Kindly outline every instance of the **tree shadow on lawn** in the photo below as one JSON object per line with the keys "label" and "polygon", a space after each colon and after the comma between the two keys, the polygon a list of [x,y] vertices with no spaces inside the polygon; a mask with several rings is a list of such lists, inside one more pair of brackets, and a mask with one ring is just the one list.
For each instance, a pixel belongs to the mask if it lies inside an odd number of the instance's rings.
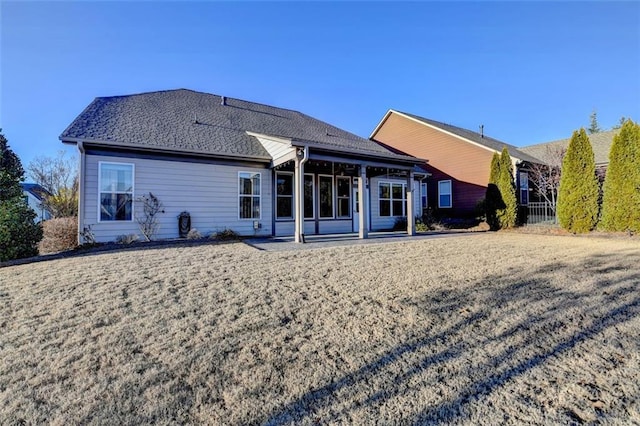
{"label": "tree shadow on lawn", "polygon": [[[480,281],[447,291],[437,291],[406,302],[418,309],[418,314],[444,321],[453,315],[461,318],[435,335],[429,330],[423,330],[412,340],[391,350],[357,370],[329,384],[312,390],[273,413],[264,423],[270,425],[288,424],[303,421],[339,422],[350,418],[352,412],[363,409],[374,416],[385,403],[393,403],[399,399],[414,398],[417,392],[424,392],[426,387],[439,387],[447,392],[448,396],[435,395],[399,409],[397,421],[417,424],[473,421],[468,408],[507,386],[526,373],[549,362],[559,362],[565,365],[576,356],[570,353],[577,346],[594,339],[603,332],[640,315],[640,273],[636,270],[637,251],[630,250],[622,253],[594,255],[580,264],[560,263],[543,265],[532,274],[518,274],[486,277]],[[569,409],[562,411],[549,413],[552,421],[573,422],[584,420]],[[590,285],[574,286],[571,280],[592,280]],[[559,271],[567,278],[560,282],[552,275]],[[424,375],[435,377],[435,382],[425,381]],[[502,413],[505,417],[494,421],[509,421],[509,414]],[[596,411],[600,417],[613,414]],[[612,416],[624,413],[624,406]],[[348,401],[344,402],[344,393],[349,395]],[[382,384],[372,388],[371,383]],[[605,275],[613,272],[616,276]]]}

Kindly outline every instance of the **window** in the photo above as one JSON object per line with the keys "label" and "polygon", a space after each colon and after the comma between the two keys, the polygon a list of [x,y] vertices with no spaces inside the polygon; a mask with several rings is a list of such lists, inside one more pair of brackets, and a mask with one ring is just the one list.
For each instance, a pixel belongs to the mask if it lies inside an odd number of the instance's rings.
{"label": "window", "polygon": [[239,172],[239,219],[260,219],[260,211],[261,177],[260,173],[246,172]]}
{"label": "window", "polygon": [[131,221],[133,218],[133,198],[134,164],[114,163],[99,162],[99,221]]}
{"label": "window", "polygon": [[422,209],[426,209],[428,207],[427,194],[427,185],[426,183],[422,183],[420,184],[421,192],[421,205]]}
{"label": "window", "polygon": [[406,197],[405,184],[403,183],[379,182],[379,202],[380,216],[405,216],[406,202]]}
{"label": "window", "polygon": [[333,176],[319,176],[319,218],[333,218],[334,214],[333,205]]}
{"label": "window", "polygon": [[351,217],[351,177],[343,177],[339,176],[341,177],[336,177],[337,209],[337,218],[347,218]]}
{"label": "window", "polygon": [[528,183],[528,173],[526,172],[520,172],[519,176],[520,186],[520,203],[523,205],[528,205],[529,186]]}
{"label": "window", "polygon": [[293,186],[293,175],[289,173],[276,173],[276,217],[279,219],[293,219],[293,194],[294,193]]}
{"label": "window", "polygon": [[304,179],[304,219],[312,219],[315,217],[314,210],[314,176],[305,174]]}
{"label": "window", "polygon": [[438,208],[452,208],[452,193],[451,180],[438,181]]}

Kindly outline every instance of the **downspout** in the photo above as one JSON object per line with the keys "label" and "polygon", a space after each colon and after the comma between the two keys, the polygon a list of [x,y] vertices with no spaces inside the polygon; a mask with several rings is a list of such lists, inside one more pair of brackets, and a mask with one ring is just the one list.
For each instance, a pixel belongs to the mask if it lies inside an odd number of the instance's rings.
{"label": "downspout", "polygon": [[84,229],[84,204],[85,185],[84,181],[85,177],[85,158],[86,154],[83,143],[82,141],[78,141],[77,145],[80,155],[80,166],[78,182],[78,243],[81,244],[85,242],[81,240],[81,234]]}
{"label": "downspout", "polygon": [[[298,201],[296,204],[297,208],[296,215],[298,219],[296,226],[298,227],[296,234],[300,235],[300,240],[296,242],[305,243],[304,232],[304,164],[309,160],[309,149],[307,145],[301,150],[297,150],[297,157],[299,158],[297,162],[298,172],[298,178],[296,184],[298,191]],[[300,153],[303,156],[300,158]]]}

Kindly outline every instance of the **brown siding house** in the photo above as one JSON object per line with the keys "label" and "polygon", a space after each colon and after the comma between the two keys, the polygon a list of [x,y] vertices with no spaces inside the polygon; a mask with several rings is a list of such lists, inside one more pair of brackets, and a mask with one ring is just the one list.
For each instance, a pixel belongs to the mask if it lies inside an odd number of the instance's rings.
{"label": "brown siding house", "polygon": [[500,153],[506,145],[514,162],[514,170],[526,162],[540,162],[533,157],[520,151],[513,146],[476,132],[399,111],[389,110],[372,133],[370,139],[389,147],[419,158],[428,158],[426,169],[432,174],[427,180],[427,206],[443,216],[452,217],[468,217],[474,215],[478,202],[484,198],[489,178],[491,160],[494,152]]}

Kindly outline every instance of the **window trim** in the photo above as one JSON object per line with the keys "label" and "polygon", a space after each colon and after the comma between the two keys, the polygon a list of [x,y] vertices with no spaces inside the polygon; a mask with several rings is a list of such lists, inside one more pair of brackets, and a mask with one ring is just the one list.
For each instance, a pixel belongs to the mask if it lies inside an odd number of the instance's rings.
{"label": "window trim", "polygon": [[[114,162],[108,161],[98,161],[98,176],[97,209],[97,223],[130,223],[134,222],[135,218],[135,163]],[[130,194],[131,194],[131,220],[101,220],[102,196],[101,198],[102,190],[102,164],[122,166],[131,166],[132,182]],[[130,192],[119,192],[117,191],[113,193],[127,194]]]}
{"label": "window trim", "polygon": [[[276,186],[274,191],[276,195],[275,214],[276,221],[289,221],[294,220],[295,216],[295,181],[293,172],[279,171],[276,174]],[[284,175],[291,176],[292,191],[292,195],[279,195],[277,186],[278,186],[278,175]],[[292,216],[278,216],[278,197],[286,198],[284,197],[291,197],[291,208]]]}
{"label": "window trim", "polygon": [[[352,201],[352,178],[349,176],[335,176],[335,190],[336,206],[335,215],[336,219],[352,219],[352,208],[353,210]],[[346,216],[338,216],[338,203],[340,199],[345,199],[349,200],[349,205],[347,210],[349,214]],[[347,196],[339,196],[338,191],[338,179],[347,180],[349,184],[349,187],[348,191]]]}
{"label": "window trim", "polygon": [[[263,208],[262,199],[262,173],[254,171],[238,171],[237,176],[237,180],[238,190],[237,194],[238,220],[245,221],[253,221],[262,219],[262,212]],[[259,193],[258,195],[250,194],[252,195],[244,194],[240,194],[240,179],[242,173],[246,174],[255,175],[260,175]],[[241,214],[240,201],[241,197],[250,197],[252,198],[257,197],[259,201],[259,217],[243,218],[242,219]]]}
{"label": "window trim", "polygon": [[[378,217],[387,217],[391,218],[398,217],[406,217],[407,201],[407,182],[402,182],[390,180],[379,180],[378,183]],[[380,213],[380,209],[379,207],[380,201],[389,201],[390,205],[390,216],[384,216]],[[380,197],[380,186],[383,184],[389,184],[389,194],[390,198],[384,198]],[[402,185],[402,198],[399,200],[393,197],[393,185]],[[395,201],[402,201],[402,211],[400,215],[394,214],[393,203]]]}
{"label": "window trim", "polygon": [[[336,195],[335,190],[335,180],[333,175],[319,174],[317,175],[318,189],[318,220],[331,220],[335,219],[335,199]],[[323,216],[321,215],[320,186],[320,179],[323,177],[327,177],[331,179],[331,188],[332,216]]]}
{"label": "window trim", "polygon": [[[453,204],[453,195],[452,180],[439,180],[438,183],[438,208],[452,208]],[[448,206],[445,206],[441,205],[441,196],[447,194],[448,194],[450,202]],[[441,184],[443,184],[444,183],[448,183],[449,185],[449,191],[450,192],[446,193],[441,192]]]}

